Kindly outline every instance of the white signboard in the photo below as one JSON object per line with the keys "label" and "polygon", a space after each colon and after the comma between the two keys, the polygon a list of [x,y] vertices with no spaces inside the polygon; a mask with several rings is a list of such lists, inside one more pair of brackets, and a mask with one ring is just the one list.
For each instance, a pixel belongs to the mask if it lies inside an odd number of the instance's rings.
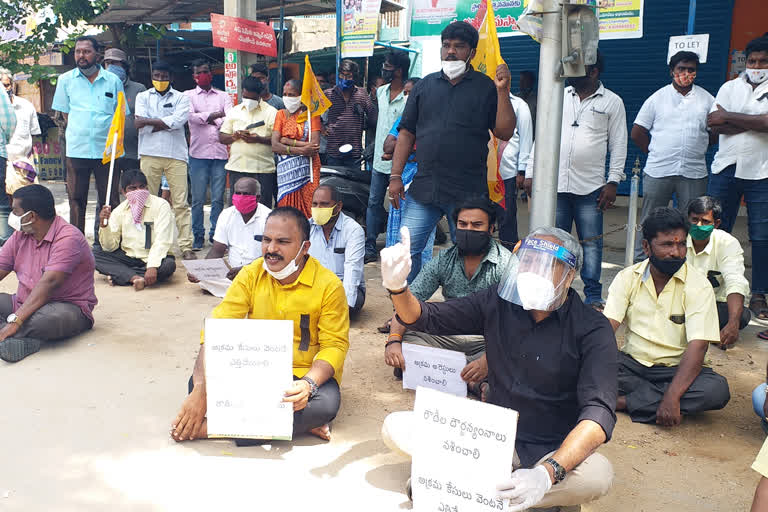
{"label": "white signboard", "polygon": [[183,263],[188,273],[192,275],[198,279],[201,288],[220,298],[224,296],[231,282],[227,277],[229,269],[225,261],[221,258],[215,259],[184,260]]}
{"label": "white signboard", "polygon": [[293,427],[293,404],[282,402],[285,392],[292,384],[293,334],[293,322],[285,320],[217,319],[205,319],[205,361],[208,431],[209,437],[291,440]]}
{"label": "white signboard", "polygon": [[461,372],[467,363],[465,354],[460,352],[408,343],[402,343],[402,350],[405,363],[405,370],[403,374],[403,389],[416,389],[421,386],[463,397],[467,396],[467,385],[461,378]]}
{"label": "white signboard", "polygon": [[411,482],[415,511],[486,512],[490,510],[508,510],[508,500],[498,499],[496,486],[511,476],[518,415],[516,411],[477,401],[464,399],[429,389],[418,387],[414,408],[415,448],[413,453]]}
{"label": "white signboard", "polygon": [[670,37],[669,42],[667,62],[669,63],[672,56],[681,51],[687,51],[695,53],[699,56],[699,62],[703,64],[707,61],[709,34],[701,34],[697,35],[692,35],[676,36]]}

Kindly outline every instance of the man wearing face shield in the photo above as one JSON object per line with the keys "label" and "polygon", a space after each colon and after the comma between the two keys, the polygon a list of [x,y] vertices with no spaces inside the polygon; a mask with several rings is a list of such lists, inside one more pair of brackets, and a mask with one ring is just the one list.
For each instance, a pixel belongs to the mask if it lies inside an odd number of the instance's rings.
{"label": "man wearing face shield", "polygon": [[[406,279],[411,266],[408,231],[404,228],[401,243],[381,251],[383,284],[391,293],[398,320],[409,328],[433,334],[481,335],[485,336],[490,388],[488,402],[520,412],[514,458],[510,462],[513,475],[497,475],[499,496],[511,502],[510,512],[536,508],[574,506],[594,500],[606,494],[612,485],[613,470],[609,460],[594,451],[611,437],[616,419],[615,414],[617,354],[615,337],[605,317],[584,303],[570,286],[582,263],[582,249],[570,234],[556,228],[539,228],[523,240],[516,258],[512,258],[497,287],[441,303],[420,302],[410,291]],[[412,451],[412,412],[396,412],[386,418],[382,430],[384,440],[392,449],[409,455]]]}
{"label": "man wearing face shield", "polygon": [[53,194],[45,187],[36,183],[14,191],[9,224],[15,231],[0,250],[0,281],[14,271],[19,282],[16,294],[0,293],[0,359],[9,362],[16,362],[38,351],[42,343],[69,338],[90,329],[94,321],[92,312],[98,301],[94,292],[94,257],[83,234],[56,214]]}
{"label": "man wearing face shield", "polygon": [[311,243],[309,254],[321,263],[326,268],[334,272],[343,283],[351,317],[356,316],[361,310],[365,302],[366,290],[364,275],[364,253],[365,235],[361,226],[353,219],[342,212],[343,205],[339,191],[334,187],[327,185],[320,185],[315,191],[312,198],[312,216],[310,220],[310,239]]}
{"label": "man wearing face shield", "polygon": [[[308,255],[310,226],[301,211],[291,207],[280,207],[273,210],[267,218],[262,241],[263,257],[242,268],[235,278],[222,302],[212,311],[211,318],[249,319],[276,319],[293,321],[293,384],[285,393],[283,401],[294,405],[294,435],[309,433],[330,441],[330,424],[339,410],[341,398],[339,388],[348,346],[349,317],[347,302],[342,284],[333,272],[325,268],[314,258]],[[205,351],[201,348],[188,386],[189,393],[171,427],[171,435],[176,442],[207,438],[205,360]]]}
{"label": "man wearing face shield", "polygon": [[730,398],[727,380],[709,368],[705,356],[710,343],[720,343],[718,316],[713,289],[705,275],[686,260],[689,223],[682,213],[673,208],[660,207],[650,213],[643,223],[643,248],[648,259],[621,271],[610,285],[605,314],[615,331],[623,322],[627,329],[624,345],[620,354],[618,376],[619,396],[616,409],[626,411],[634,422],[655,423],[665,426],[678,426],[684,415],[724,408]]}

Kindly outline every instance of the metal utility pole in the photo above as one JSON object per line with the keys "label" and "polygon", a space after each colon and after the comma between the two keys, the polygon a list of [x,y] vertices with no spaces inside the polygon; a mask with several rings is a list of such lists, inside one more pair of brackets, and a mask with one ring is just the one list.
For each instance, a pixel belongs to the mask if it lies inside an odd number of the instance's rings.
{"label": "metal utility pole", "polygon": [[562,13],[558,0],[549,0],[545,2],[546,7],[543,16],[543,36],[541,40],[540,49],[537,118],[535,138],[536,143],[532,195],[531,199],[532,203],[529,225],[529,231],[545,226],[554,226],[556,209],[564,86],[564,81],[561,77],[562,41]]}

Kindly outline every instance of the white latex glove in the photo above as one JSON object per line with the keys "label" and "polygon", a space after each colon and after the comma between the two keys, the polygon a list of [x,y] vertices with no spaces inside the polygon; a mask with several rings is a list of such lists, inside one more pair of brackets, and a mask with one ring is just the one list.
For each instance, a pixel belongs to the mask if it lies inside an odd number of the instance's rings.
{"label": "white latex glove", "polygon": [[408,227],[403,226],[400,230],[401,241],[393,246],[385,248],[380,252],[381,262],[382,285],[389,290],[401,290],[407,286],[407,277],[411,269],[410,238]]}
{"label": "white latex glove", "polygon": [[546,468],[542,465],[538,465],[531,469],[519,469],[513,472],[511,478],[505,482],[497,485],[498,496],[504,499],[509,499],[511,505],[507,512],[520,512],[532,507],[539,503],[552,486],[551,478]]}

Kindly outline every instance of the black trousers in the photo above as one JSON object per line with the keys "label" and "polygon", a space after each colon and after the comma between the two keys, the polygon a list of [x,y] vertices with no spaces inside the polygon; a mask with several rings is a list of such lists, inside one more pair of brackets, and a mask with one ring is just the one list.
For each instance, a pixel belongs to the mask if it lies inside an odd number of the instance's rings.
{"label": "black trousers", "polygon": [[[293,433],[295,435],[306,433],[314,429],[330,423],[336,416],[340,407],[340,390],[338,384],[334,378],[331,378],[319,388],[315,396],[310,400],[305,408],[299,411],[294,412]],[[239,446],[244,446],[258,444],[262,444],[266,441],[260,440],[255,440],[237,439],[235,443]],[[188,393],[191,393],[194,386],[192,377],[190,377],[188,383]],[[293,380],[299,380],[294,376]]]}
{"label": "black trousers", "polygon": [[505,210],[500,216],[499,238],[510,251],[519,240],[518,235],[517,210],[517,197],[516,178],[504,179],[505,193]]}
{"label": "black trousers", "polygon": [[[619,352],[618,385],[619,396],[626,396],[627,410],[633,422],[648,423],[655,423],[657,409],[669,385],[677,372],[678,367],[655,366],[651,367],[644,366],[625,353]],[[680,410],[683,415],[687,415],[710,410],[718,410],[724,408],[730,398],[727,380],[710,368],[704,367],[680,400]]]}
{"label": "black trousers", "polygon": [[[122,249],[118,249],[112,252],[103,251],[99,246],[93,249],[95,261],[95,268],[101,274],[110,276],[114,284],[121,286],[131,285],[131,278],[137,275],[143,277],[146,271],[146,264],[140,259],[129,257]],[[157,279],[159,283],[170,278],[176,269],[175,256],[169,255],[163,259],[157,271]]]}
{"label": "black trousers", "polygon": [[[716,304],[717,308],[719,321],[719,325],[720,329],[724,328],[728,321],[729,317],[728,307],[726,302],[717,302]],[[750,311],[748,307],[744,307],[740,320],[739,325],[739,330],[744,329],[749,323],[751,319],[751,315]]]}
{"label": "black trousers", "polygon": [[[67,158],[67,174],[66,181],[70,210],[70,223],[84,233],[86,209],[90,178],[91,174],[94,174],[97,191],[98,204],[108,204],[106,198],[109,174],[109,164],[102,164],[101,159]],[[109,203],[113,209],[119,205],[119,192],[120,168],[116,165],[113,171],[113,186]]]}
{"label": "black trousers", "polygon": [[349,307],[349,313],[350,317],[355,317],[359,314],[363,307],[365,302],[366,294],[366,288],[359,285],[355,305]]}
{"label": "black trousers", "polygon": [[270,208],[276,205],[277,184],[276,173],[247,173],[232,171],[227,171],[228,173],[231,195],[234,195],[234,190],[235,184],[240,178],[247,177],[254,178],[258,180],[261,186],[261,194],[259,202]]}

